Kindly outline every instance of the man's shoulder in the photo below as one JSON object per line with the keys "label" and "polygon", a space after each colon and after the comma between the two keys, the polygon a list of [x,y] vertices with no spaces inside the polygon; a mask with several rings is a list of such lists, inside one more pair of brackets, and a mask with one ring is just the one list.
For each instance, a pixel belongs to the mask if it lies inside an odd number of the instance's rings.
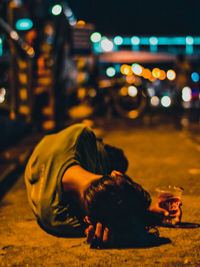
{"label": "man's shoulder", "polygon": [[76,123],[78,124],[74,124],[66,128],[59,133],[58,133],[60,138],[62,136],[65,138],[79,141],[77,140],[87,139],[87,138],[91,139],[91,138],[96,140],[96,137],[92,129],[86,125],[82,123]]}
{"label": "man's shoulder", "polygon": [[80,133],[80,134],[84,131],[92,132],[92,131],[89,127],[82,123],[75,123],[77,124],[73,124],[64,129],[57,133],[60,134],[73,134]]}

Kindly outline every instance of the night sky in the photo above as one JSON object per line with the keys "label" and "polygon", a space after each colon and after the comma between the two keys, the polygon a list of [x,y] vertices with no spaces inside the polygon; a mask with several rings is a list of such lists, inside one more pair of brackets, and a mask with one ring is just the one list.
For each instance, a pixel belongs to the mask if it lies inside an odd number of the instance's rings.
{"label": "night sky", "polygon": [[67,0],[73,10],[77,18],[85,20],[87,22],[94,23],[96,26],[96,30],[104,34],[138,35],[200,35],[200,0],[170,0],[166,1],[156,0],[151,1],[149,0],[123,0],[121,1],[117,0]]}

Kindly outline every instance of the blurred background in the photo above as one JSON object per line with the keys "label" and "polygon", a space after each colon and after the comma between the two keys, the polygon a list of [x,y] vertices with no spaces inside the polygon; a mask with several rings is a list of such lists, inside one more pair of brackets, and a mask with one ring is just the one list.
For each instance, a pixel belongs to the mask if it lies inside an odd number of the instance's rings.
{"label": "blurred background", "polygon": [[172,118],[178,128],[185,127],[192,123],[198,125],[200,121],[200,76],[200,39],[198,10],[200,10],[200,2],[196,0],[187,1],[169,0],[164,2],[143,0],[137,1],[126,0],[122,1],[114,0],[107,1],[81,0],[1,0],[0,7],[0,142],[0,149],[31,132],[59,130],[71,123],[88,119],[97,119],[111,121],[115,118],[151,124],[158,116],[162,122]]}

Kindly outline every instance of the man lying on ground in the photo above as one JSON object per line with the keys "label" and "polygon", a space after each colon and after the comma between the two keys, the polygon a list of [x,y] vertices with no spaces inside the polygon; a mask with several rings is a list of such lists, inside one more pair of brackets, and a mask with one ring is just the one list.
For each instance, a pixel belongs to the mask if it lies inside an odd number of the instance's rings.
{"label": "man lying on ground", "polygon": [[[149,193],[125,174],[128,167],[128,162],[122,150],[103,143],[102,140],[97,139],[93,131],[83,124],[75,124],[55,134],[45,136],[36,147],[31,155],[25,170],[25,180],[27,191],[28,199],[32,209],[37,218],[39,224],[46,232],[59,236],[82,236],[85,234],[87,238],[87,242],[96,247],[117,246],[123,244],[127,241],[132,243],[145,242],[148,240],[148,232],[151,226],[155,224],[155,218],[161,218],[168,214],[166,210],[151,206],[151,199]],[[159,213],[160,216],[151,216]]]}

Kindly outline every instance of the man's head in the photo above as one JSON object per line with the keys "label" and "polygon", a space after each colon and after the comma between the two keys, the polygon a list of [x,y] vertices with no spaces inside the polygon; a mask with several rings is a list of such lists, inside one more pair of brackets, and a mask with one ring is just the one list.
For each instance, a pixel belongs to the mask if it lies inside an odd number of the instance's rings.
{"label": "man's head", "polygon": [[105,176],[92,182],[89,187],[85,190],[84,194],[84,198],[86,213],[93,225],[100,221],[104,225],[109,227],[115,231],[120,231],[121,228],[122,232],[126,227],[132,227],[139,222],[145,225],[145,217],[149,206],[151,202],[150,195],[138,184],[133,182],[128,176],[124,175],[115,175],[114,177],[110,176]]}

